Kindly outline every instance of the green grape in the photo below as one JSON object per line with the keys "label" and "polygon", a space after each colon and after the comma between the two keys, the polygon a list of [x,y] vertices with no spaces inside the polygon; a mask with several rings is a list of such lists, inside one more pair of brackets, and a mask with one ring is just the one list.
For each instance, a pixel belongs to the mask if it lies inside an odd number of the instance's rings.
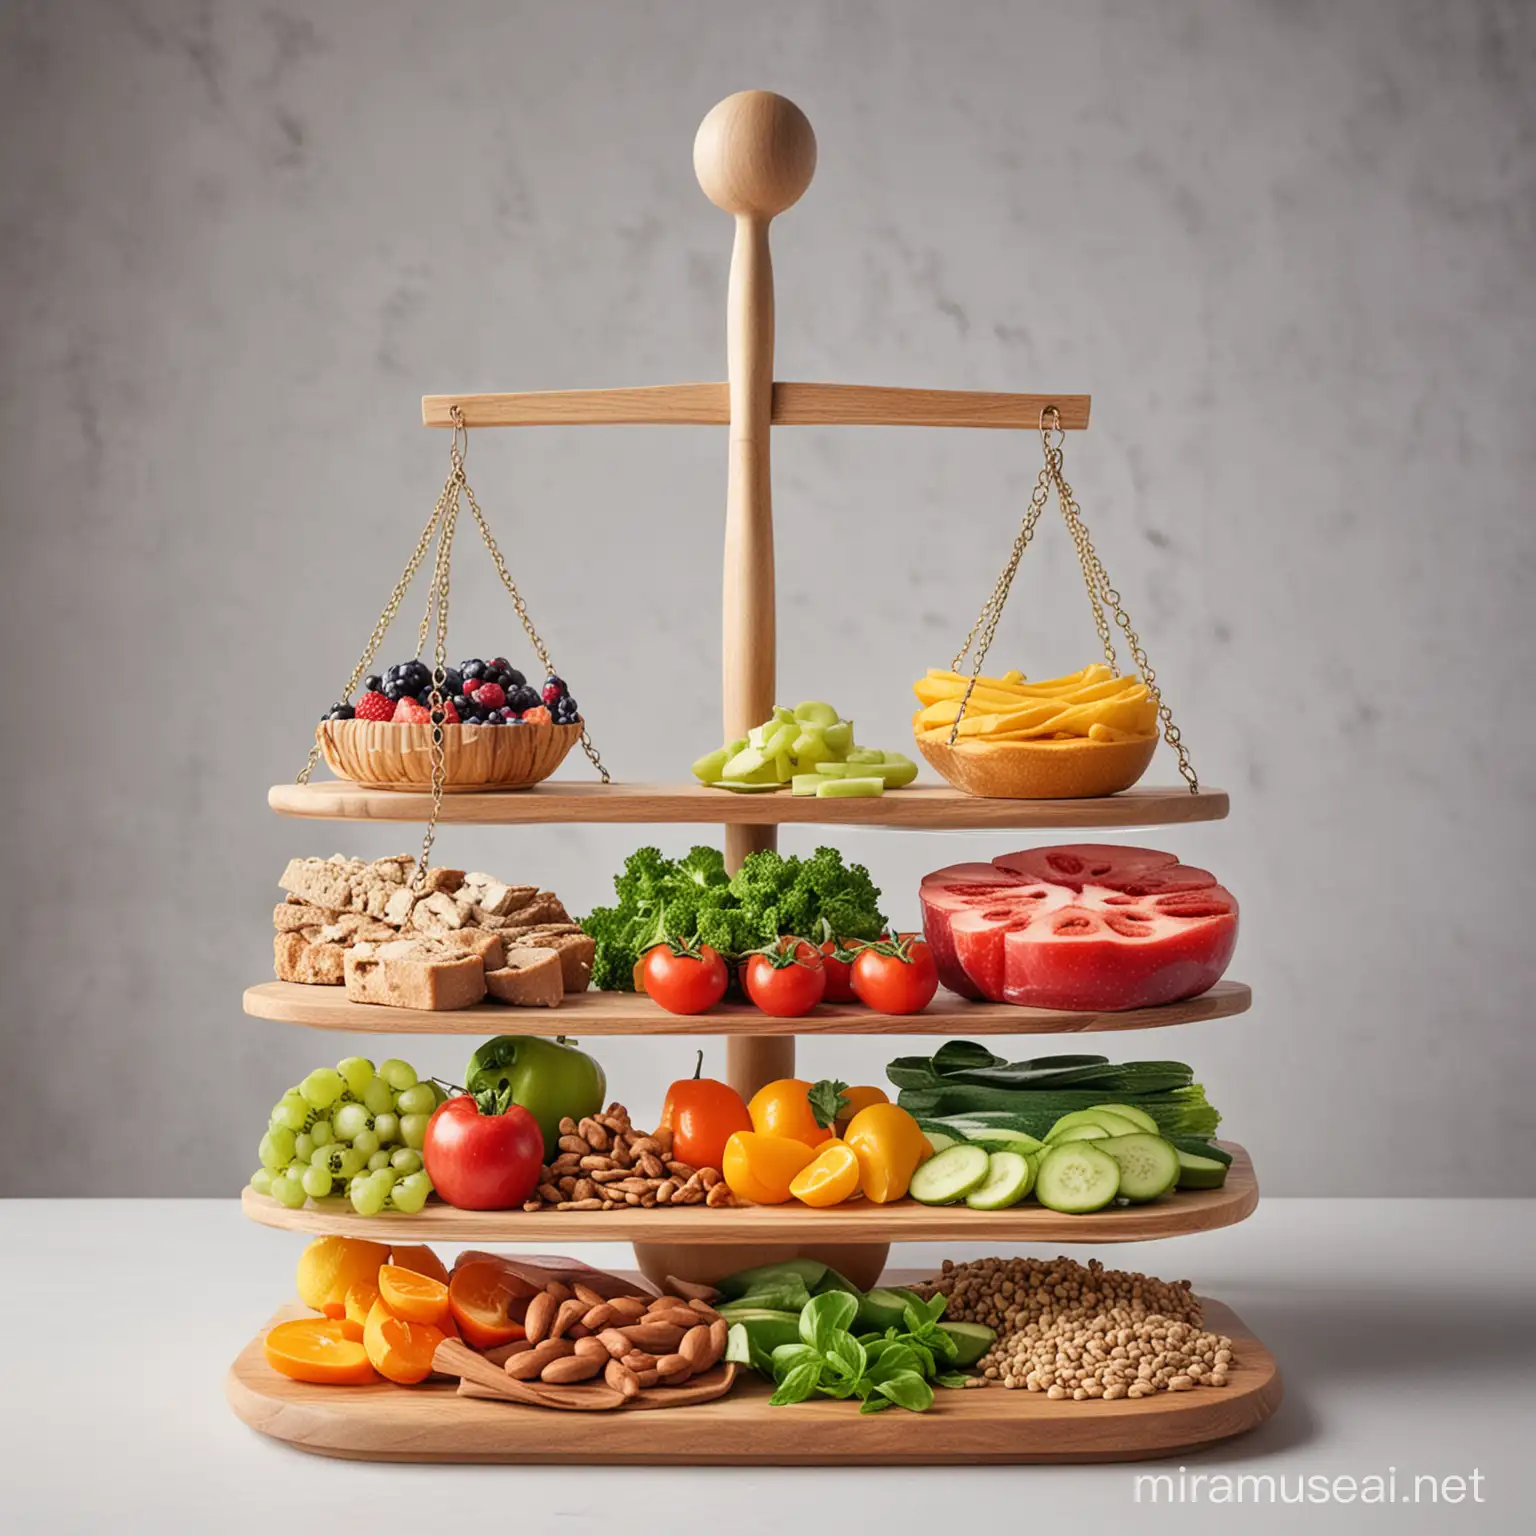
{"label": "green grape", "polygon": [[375,1116],[388,1112],[392,1112],[394,1108],[394,1092],[382,1077],[375,1077],[366,1087],[361,1097],[364,1105]]}
{"label": "green grape", "polygon": [[315,1145],[312,1136],[307,1132],[301,1132],[296,1136],[294,1155],[297,1159],[306,1163],[310,1161]]}
{"label": "green grape", "polygon": [[273,1171],[281,1170],[293,1157],[295,1139],[292,1133],[279,1127],[264,1134],[258,1146],[258,1157],[263,1167]]}
{"label": "green grape", "polygon": [[347,1103],[337,1108],[333,1114],[332,1125],[335,1136],[338,1140],[354,1141],[358,1135],[370,1128],[372,1118],[367,1109],[360,1103]]}
{"label": "green grape", "polygon": [[321,1148],[331,1144],[335,1139],[334,1131],[332,1122],[328,1120],[317,1120],[311,1127],[309,1133],[314,1148]]}
{"label": "green grape", "polygon": [[292,1132],[297,1132],[302,1130],[308,1117],[309,1107],[298,1093],[287,1093],[272,1110],[271,1119],[273,1125],[282,1127]]}
{"label": "green grape", "polygon": [[301,1181],[302,1187],[306,1195],[316,1199],[324,1198],[331,1193],[332,1181],[329,1171],[311,1165],[305,1172]]}
{"label": "green grape", "polygon": [[396,1109],[401,1114],[430,1114],[437,1106],[437,1102],[429,1084],[418,1083],[398,1093],[396,1097]]}
{"label": "green grape", "polygon": [[379,1137],[375,1130],[364,1129],[352,1138],[353,1148],[365,1157],[370,1157],[379,1150],[381,1145]]}
{"label": "green grape", "polygon": [[273,1180],[271,1194],[284,1206],[291,1209],[297,1209],[304,1205],[306,1197],[304,1189],[300,1180],[285,1174]]}
{"label": "green grape", "polygon": [[317,1109],[324,1109],[336,1102],[343,1089],[342,1076],[332,1068],[323,1067],[314,1070],[301,1082],[299,1091],[306,1102]]}
{"label": "green grape", "polygon": [[392,1089],[398,1092],[411,1088],[418,1083],[418,1074],[410,1065],[396,1058],[390,1058],[379,1065],[378,1074]]}
{"label": "green grape", "polygon": [[339,1170],[343,1176],[350,1177],[362,1171],[367,1167],[369,1155],[353,1147],[342,1149],[339,1160]]}
{"label": "green grape", "polygon": [[382,1211],[389,1192],[375,1184],[373,1174],[355,1180],[350,1188],[351,1202],[355,1211],[360,1215],[367,1216],[377,1215]]}
{"label": "green grape", "polygon": [[424,1172],[417,1172],[403,1179],[395,1185],[391,1193],[392,1202],[396,1210],[406,1214],[417,1214],[424,1206],[431,1191],[431,1185]]}
{"label": "green grape", "polygon": [[401,1135],[406,1147],[419,1152],[423,1146],[426,1128],[431,1115],[423,1113],[411,1113],[400,1117]]}
{"label": "green grape", "polygon": [[391,1166],[391,1154],[381,1149],[370,1155],[366,1166],[370,1172],[382,1170]]}
{"label": "green grape", "polygon": [[326,1169],[333,1175],[340,1174],[342,1160],[347,1149],[337,1144],[333,1143],[326,1146],[315,1148],[310,1159],[309,1166]]}
{"label": "green grape", "polygon": [[400,1135],[399,1117],[391,1110],[375,1115],[373,1130],[382,1145],[387,1145],[398,1140]]}
{"label": "green grape", "polygon": [[[286,1177],[296,1181],[301,1181],[307,1166],[295,1160],[289,1164],[286,1170]],[[280,1176],[274,1174],[274,1181]]]}
{"label": "green grape", "polygon": [[351,1056],[337,1063],[337,1071],[343,1079],[349,1091],[360,1098],[375,1075],[375,1071],[372,1061],[359,1056]]}
{"label": "green grape", "polygon": [[267,1169],[263,1167],[258,1169],[250,1176],[249,1183],[250,1187],[258,1193],[265,1195],[270,1194],[274,1175]]}
{"label": "green grape", "polygon": [[389,1162],[400,1175],[406,1176],[422,1170],[423,1160],[419,1152],[406,1148],[398,1148],[389,1156]]}

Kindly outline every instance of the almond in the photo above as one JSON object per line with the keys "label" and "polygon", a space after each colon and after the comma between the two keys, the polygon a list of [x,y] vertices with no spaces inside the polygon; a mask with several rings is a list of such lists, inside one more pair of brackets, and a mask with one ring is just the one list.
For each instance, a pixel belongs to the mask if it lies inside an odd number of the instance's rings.
{"label": "almond", "polygon": [[558,1303],[562,1303],[571,1298],[571,1290],[557,1279],[551,1279],[544,1287],[545,1292],[549,1295]]}
{"label": "almond", "polygon": [[620,1358],[630,1353],[634,1346],[626,1334],[617,1329],[609,1328],[602,1331],[596,1336],[613,1358]]}
{"label": "almond", "polygon": [[615,1297],[607,1303],[613,1310],[616,1316],[623,1318],[627,1322],[637,1322],[647,1311],[647,1299],[636,1296]]}
{"label": "almond", "polygon": [[605,1301],[593,1305],[582,1317],[581,1322],[585,1327],[594,1332],[600,1332],[611,1324],[620,1315]]}
{"label": "almond", "polygon": [[670,1323],[647,1321],[625,1327],[619,1330],[631,1346],[654,1352],[675,1350],[683,1337],[683,1329]]}
{"label": "almond", "polygon": [[507,1361],[504,1367],[508,1376],[516,1380],[530,1380],[538,1377],[544,1368],[551,1363],[574,1354],[574,1344],[563,1340],[546,1340],[535,1348],[513,1357]]}
{"label": "almond", "polygon": [[584,1301],[589,1308],[606,1303],[606,1298],[588,1286],[578,1281],[573,1283],[573,1292],[575,1297]]}
{"label": "almond", "polygon": [[[701,1323],[686,1332],[678,1347],[678,1356],[685,1360],[692,1371],[704,1371],[712,1362],[709,1357],[711,1342],[711,1333],[708,1325]],[[658,1370],[662,1369],[662,1362],[658,1361]]]}
{"label": "almond", "polygon": [[696,1298],[689,1301],[689,1306],[705,1323],[712,1323],[718,1319],[720,1314],[706,1302]]}
{"label": "almond", "polygon": [[604,1362],[612,1358],[607,1348],[597,1337],[583,1337],[575,1341],[574,1351],[577,1356],[590,1356]]}
{"label": "almond", "polygon": [[660,1383],[664,1385],[674,1385],[686,1380],[692,1373],[692,1367],[684,1356],[678,1353],[658,1357],[656,1369]]}
{"label": "almond", "polygon": [[714,1286],[680,1279],[669,1274],[665,1279],[669,1292],[686,1299],[691,1303],[700,1302],[707,1303],[717,1299],[719,1292]]}
{"label": "almond", "polygon": [[651,1370],[656,1368],[657,1357],[650,1353],[638,1350],[633,1350],[621,1357],[623,1362],[630,1370],[635,1371]]}
{"label": "almond", "polygon": [[578,1298],[573,1297],[561,1303],[549,1331],[549,1337],[559,1339],[573,1323],[578,1323],[588,1309],[588,1304]]}
{"label": "almond", "polygon": [[657,1386],[659,1379],[658,1373],[655,1368],[635,1373],[638,1385],[643,1389]]}
{"label": "almond", "polygon": [[548,1337],[558,1306],[556,1299],[545,1290],[530,1298],[524,1320],[524,1330],[527,1341],[532,1345],[538,1345]]}
{"label": "almond", "polygon": [[549,1384],[570,1384],[591,1379],[599,1374],[605,1367],[596,1356],[573,1355],[552,1361],[541,1372],[540,1379]]}
{"label": "almond", "polygon": [[710,1324],[712,1363],[717,1361],[723,1357],[728,1340],[729,1324],[724,1318],[717,1318]]}
{"label": "almond", "polygon": [[604,1370],[604,1379],[606,1384],[627,1399],[637,1396],[640,1390],[640,1384],[634,1371],[618,1360],[610,1358]]}
{"label": "almond", "polygon": [[684,1332],[699,1324],[700,1320],[697,1314],[684,1305],[658,1310],[653,1308],[644,1320],[648,1323],[662,1323],[670,1325]]}

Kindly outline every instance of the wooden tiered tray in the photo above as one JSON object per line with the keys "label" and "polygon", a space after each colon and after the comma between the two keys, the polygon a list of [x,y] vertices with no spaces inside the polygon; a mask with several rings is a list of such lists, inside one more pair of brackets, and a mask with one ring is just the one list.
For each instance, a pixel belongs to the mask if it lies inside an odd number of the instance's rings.
{"label": "wooden tiered tray", "polygon": [[[1060,800],[983,799],[945,786],[921,784],[870,798],[795,797],[788,792],[740,794],[696,784],[630,784],[550,780],[523,790],[456,793],[443,799],[439,821],[487,825],[565,822],[616,824],[710,823],[731,826],[811,825],[949,830],[982,829],[1103,829],[1184,824],[1223,819],[1229,812],[1227,792],[1204,787],[1195,795],[1185,787],[1137,787],[1109,797]],[[320,819],[423,823],[431,814],[429,793],[370,789],[345,780],[276,784],[268,791],[268,805],[279,814]]]}
{"label": "wooden tiered tray", "polygon": [[598,992],[569,996],[558,1009],[512,1008],[492,1001],[448,1012],[404,1009],[349,1002],[342,989],[273,981],[252,986],[244,993],[244,1011],[250,1016],[309,1027],[364,1033],[411,1033],[485,1035],[508,1033],[550,1036],[784,1034],[946,1035],[1047,1034],[1139,1030],[1228,1017],[1245,1012],[1251,1005],[1251,990],[1243,983],[1222,981],[1204,995],[1185,1002],[1122,1012],[1071,1012],[970,1001],[942,990],[926,1010],[914,1015],[884,1015],[857,1004],[822,1003],[808,1015],[790,1019],[772,1018],[746,1002],[726,1002],[703,1015],[671,1015],[642,995]]}
{"label": "wooden tiered tray", "polygon": [[[574,1433],[570,1414],[458,1396],[454,1385],[329,1387],[292,1382],[267,1365],[260,1335],[243,1350],[226,1378],[226,1397],[241,1420],[264,1434],[310,1453],[354,1460],[479,1463],[687,1465],[985,1464],[1132,1461],[1184,1454],[1253,1429],[1275,1412],[1283,1387],[1274,1359],[1236,1314],[1219,1302],[1203,1298],[1206,1325],[1233,1338],[1235,1361],[1225,1386],[1116,1402],[1051,1401],[1041,1394],[999,1389],[939,1390],[933,1408],[919,1416],[894,1409],[862,1417],[852,1404],[825,1400],[783,1408],[769,1408],[770,1385],[748,1375],[740,1379],[730,1395],[714,1402],[656,1412],[601,1414],[599,1434]],[[896,1271],[884,1277],[885,1284],[912,1283],[919,1271]],[[267,1326],[308,1312],[292,1305],[280,1311]]]}
{"label": "wooden tiered tray", "polygon": [[624,1208],[611,1211],[466,1211],[433,1201],[415,1216],[396,1212],[370,1217],[358,1216],[343,1199],[291,1209],[247,1187],[242,1196],[243,1212],[263,1225],[304,1232],[362,1237],[384,1242],[401,1241],[466,1245],[492,1242],[545,1243],[607,1241],[652,1243],[800,1245],[830,1243],[882,1243],[954,1240],[968,1243],[1102,1243],[1144,1241],[1217,1229],[1242,1221],[1258,1206],[1259,1188],[1249,1155],[1237,1144],[1224,1144],[1234,1157],[1226,1182],[1219,1190],[1181,1192],[1146,1205],[1111,1208],[1087,1215],[1065,1215],[1030,1202],[1000,1212],[977,1212],[964,1207],[930,1207],[908,1199],[881,1205],[858,1199],[833,1208],[815,1209],[793,1200],[781,1206]]}

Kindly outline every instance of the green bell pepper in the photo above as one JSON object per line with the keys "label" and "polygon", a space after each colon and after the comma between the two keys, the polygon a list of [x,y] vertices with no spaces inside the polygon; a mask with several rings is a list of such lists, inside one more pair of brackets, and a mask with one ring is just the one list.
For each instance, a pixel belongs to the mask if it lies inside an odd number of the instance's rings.
{"label": "green bell pepper", "polygon": [[604,1107],[607,1080],[600,1063],[560,1037],[553,1039],[504,1035],[485,1042],[470,1058],[464,1087],[472,1094],[510,1090],[511,1101],[527,1109],[538,1122],[544,1138],[546,1163],[558,1156],[559,1122],[566,1115],[576,1120],[599,1113]]}

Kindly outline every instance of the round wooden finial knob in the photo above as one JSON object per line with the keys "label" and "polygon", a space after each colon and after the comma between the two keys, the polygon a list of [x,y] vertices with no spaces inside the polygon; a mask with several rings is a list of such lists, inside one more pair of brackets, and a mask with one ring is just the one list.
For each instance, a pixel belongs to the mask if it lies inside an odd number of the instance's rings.
{"label": "round wooden finial knob", "polygon": [[796,203],[812,181],[816,162],[816,140],[809,121],[794,103],[772,92],[745,90],[718,103],[702,121],[694,145],[694,168],[700,185],[710,200],[726,212],[771,218]]}

